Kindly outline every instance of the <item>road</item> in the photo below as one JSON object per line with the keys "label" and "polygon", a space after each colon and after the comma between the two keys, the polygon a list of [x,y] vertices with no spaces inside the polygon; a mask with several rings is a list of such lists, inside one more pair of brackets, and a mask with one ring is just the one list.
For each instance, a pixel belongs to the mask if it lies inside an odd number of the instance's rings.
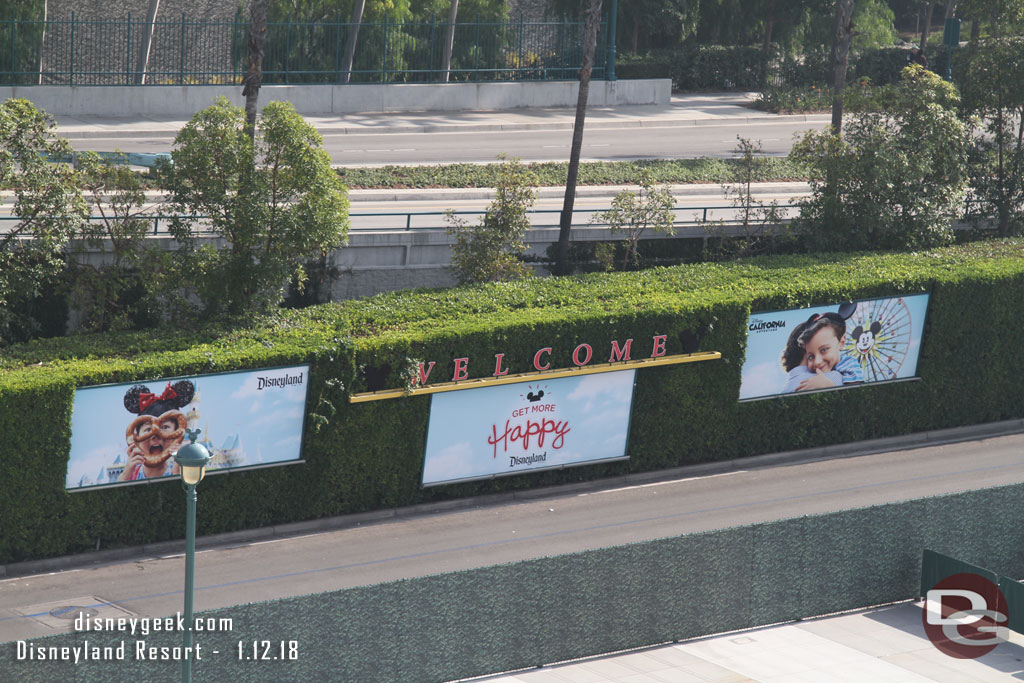
{"label": "road", "polygon": [[[377,133],[324,132],[324,146],[330,155],[333,164],[346,166],[417,165],[463,162],[492,162],[502,153],[529,161],[564,161],[568,159],[572,132],[564,129],[522,129],[518,130],[476,130],[404,133],[397,132]],[[616,161],[638,159],[665,159],[695,157],[733,157],[738,135],[761,142],[766,155],[785,156],[791,148],[794,135],[809,128],[823,128],[826,123],[797,121],[787,118],[779,121],[752,121],[724,119],[720,122],[704,122],[700,125],[669,125],[645,127],[585,127],[582,157],[584,161]],[[171,151],[174,131],[141,133],[129,130],[122,134],[76,139],[72,143],[76,150],[111,151],[117,149],[134,152],[161,153]]]}
{"label": "road", "polygon": [[[467,221],[474,224],[491,201],[492,191],[487,189],[449,189],[443,190],[351,190],[350,224],[352,230],[443,229],[446,225],[443,213],[451,208]],[[694,224],[698,220],[732,219],[736,212],[718,184],[672,187],[676,208],[675,215],[678,225]],[[608,209],[614,195],[623,188],[616,186],[591,186],[579,188],[574,207],[574,225],[588,226],[596,213]],[[550,227],[558,224],[564,196],[563,188],[541,188],[529,218],[534,227]],[[751,189],[755,199],[765,203],[775,201],[783,206],[808,193],[807,183],[758,183]],[[11,192],[0,192],[0,231],[14,226],[14,221],[10,219],[14,198]],[[169,211],[160,205],[161,193],[152,192],[143,208],[150,214],[163,214]],[[161,231],[166,231],[166,222],[160,221]],[[783,209],[783,215],[788,216],[789,212]],[[97,209],[90,213],[98,215]]]}
{"label": "road", "polygon": [[[443,513],[411,515],[303,536],[229,545],[197,553],[196,610],[200,610],[496,564],[758,522],[1024,481],[1024,434],[1013,434],[920,448],[769,466],[756,459],[738,463],[738,468],[697,475],[677,474],[673,480],[551,494],[503,502],[483,501],[476,507]],[[147,616],[174,614],[181,606],[182,555],[170,554],[0,581],[0,642],[67,631],[70,623],[30,617],[58,605],[106,604],[107,608]]]}

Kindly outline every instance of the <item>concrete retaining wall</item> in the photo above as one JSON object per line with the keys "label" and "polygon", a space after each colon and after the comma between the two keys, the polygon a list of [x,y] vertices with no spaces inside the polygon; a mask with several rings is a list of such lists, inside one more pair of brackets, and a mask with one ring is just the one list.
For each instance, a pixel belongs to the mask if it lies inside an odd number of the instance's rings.
{"label": "concrete retaining wall", "polygon": [[[574,81],[539,82],[416,84],[281,85],[264,86],[260,92],[260,105],[277,100],[291,101],[302,115],[388,112],[492,110],[576,106],[578,83]],[[40,86],[0,87],[0,100],[16,97],[29,99],[38,107],[56,116],[150,116],[187,118],[211,104],[214,98],[225,95],[235,105],[244,106],[241,86]],[[595,81],[591,83],[588,101],[589,106],[607,106],[670,103],[671,79],[638,79],[614,81]]]}

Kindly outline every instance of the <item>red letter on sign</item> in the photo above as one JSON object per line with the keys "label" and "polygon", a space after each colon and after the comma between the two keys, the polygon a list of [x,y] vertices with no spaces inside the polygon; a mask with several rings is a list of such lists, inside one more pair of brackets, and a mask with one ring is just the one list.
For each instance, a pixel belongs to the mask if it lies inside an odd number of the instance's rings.
{"label": "red letter on sign", "polygon": [[536,370],[541,371],[546,370],[550,368],[550,362],[542,367],[540,364],[540,358],[542,354],[546,353],[550,355],[552,351],[552,347],[546,347],[537,351],[534,358],[534,366]]}
{"label": "red letter on sign", "polygon": [[499,353],[495,354],[496,362],[495,371],[493,376],[497,377],[507,375],[510,371],[507,369],[502,369],[502,360],[505,354]]}
{"label": "red letter on sign", "polygon": [[464,358],[459,358],[455,359],[455,369],[452,381],[460,381],[468,378],[468,357]]}
{"label": "red letter on sign", "polygon": [[624,348],[620,349],[617,339],[612,341],[612,348],[609,363],[623,360],[628,361],[630,360],[631,346],[633,339],[627,339]]}
{"label": "red letter on sign", "polygon": [[434,366],[437,362],[431,361],[425,371],[424,367],[424,363],[419,363],[419,380],[421,385],[425,385]]}
{"label": "red letter on sign", "polygon": [[667,335],[657,335],[653,337],[653,348],[651,358],[665,356],[666,352],[665,343],[666,345]]}
{"label": "red letter on sign", "polygon": [[[592,357],[592,347],[585,343],[582,343],[573,351],[573,361],[575,365],[581,367],[587,365],[590,361]],[[580,361],[579,356],[580,349],[585,349],[586,353],[586,356],[584,360]]]}

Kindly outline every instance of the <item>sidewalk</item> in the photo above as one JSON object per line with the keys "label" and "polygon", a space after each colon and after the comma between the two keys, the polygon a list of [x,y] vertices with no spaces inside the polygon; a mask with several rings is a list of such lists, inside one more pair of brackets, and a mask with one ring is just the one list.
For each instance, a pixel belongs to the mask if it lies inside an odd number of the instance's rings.
{"label": "sidewalk", "polygon": [[[416,133],[545,130],[572,129],[575,116],[575,108],[525,108],[503,111],[368,113],[340,115],[312,115],[304,117],[323,135],[403,133]],[[634,105],[615,107],[588,107],[585,127],[596,129],[609,128],[695,126],[727,122],[741,123],[755,121],[829,121],[828,115],[776,115],[750,108],[756,93],[693,93],[674,95],[669,105]],[[123,135],[128,132],[142,136],[173,137],[186,122],[178,118],[82,116],[57,116],[58,134],[69,139],[102,138],[114,133]]]}
{"label": "sidewalk", "polygon": [[921,602],[906,603],[700,639],[521,672],[477,679],[489,683],[702,683],[742,683],[754,681],[762,683],[862,683],[922,683],[940,681],[952,683],[1018,681],[1024,676],[1024,636],[1011,631],[1009,640],[978,659],[956,659],[942,653],[927,639],[922,625]]}

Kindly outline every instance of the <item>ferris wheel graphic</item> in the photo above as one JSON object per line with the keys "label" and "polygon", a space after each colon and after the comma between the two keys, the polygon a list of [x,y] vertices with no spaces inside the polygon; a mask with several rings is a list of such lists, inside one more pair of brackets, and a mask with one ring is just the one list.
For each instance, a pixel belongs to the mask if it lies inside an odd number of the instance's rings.
{"label": "ferris wheel graphic", "polygon": [[861,301],[847,321],[847,341],[843,350],[844,354],[856,360],[861,366],[865,381],[871,382],[895,379],[906,358],[911,343],[912,323],[910,311],[902,298]]}

